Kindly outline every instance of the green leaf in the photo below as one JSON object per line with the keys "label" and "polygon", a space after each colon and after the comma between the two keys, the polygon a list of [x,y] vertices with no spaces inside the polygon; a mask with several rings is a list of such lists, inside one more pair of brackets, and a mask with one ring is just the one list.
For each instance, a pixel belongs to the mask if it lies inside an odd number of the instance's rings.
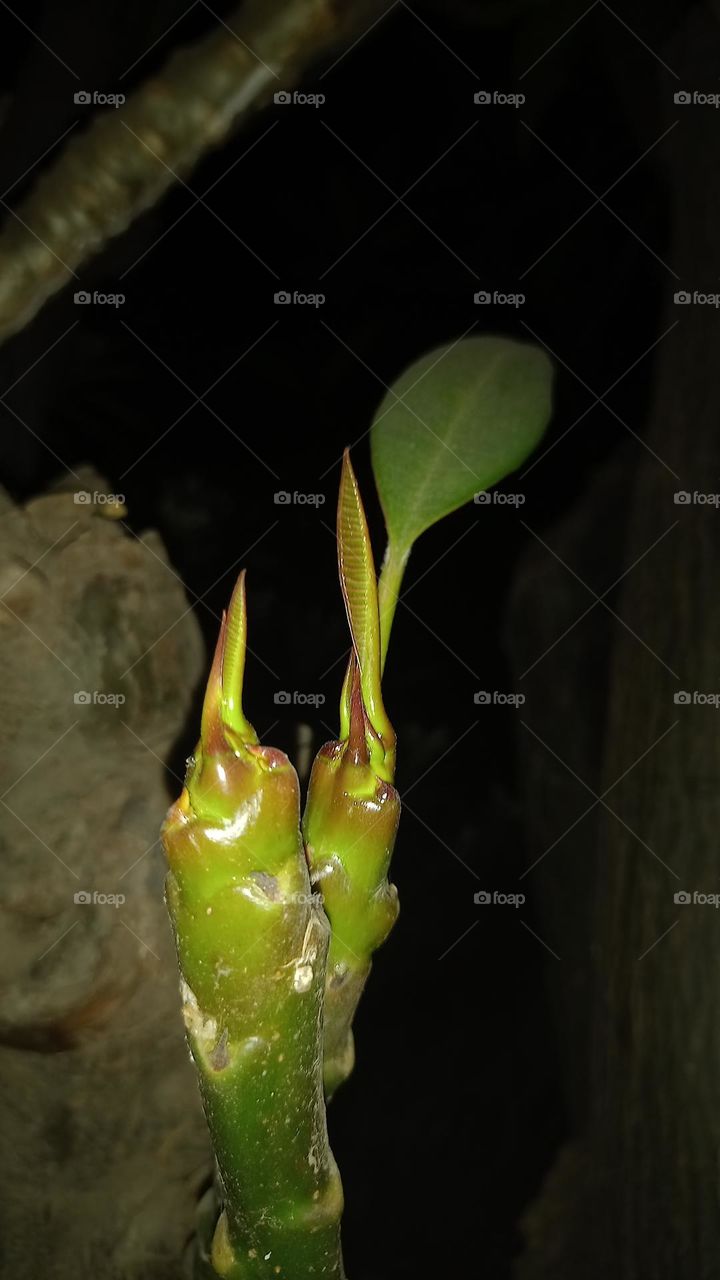
{"label": "green leaf", "polygon": [[378,694],[380,687],[380,636],[375,568],[368,526],[356,478],[351,464],[349,450],[345,449],[343,458],[337,516],[338,562],[341,586],[352,637],[365,687],[374,694]]}
{"label": "green leaf", "polygon": [[[394,763],[394,733],[383,704],[381,684],[381,659],[380,626],[376,575],[369,531],[360,492],[350,459],[349,450],[345,449],[343,459],[337,515],[338,564],[341,586],[359,672],[363,712],[373,731],[367,744],[370,751],[370,758],[382,777],[391,780]],[[353,666],[352,662],[344,685],[341,703],[341,718],[349,733]]]}
{"label": "green leaf", "polygon": [[372,463],[394,558],[405,561],[413,543],[424,530],[518,468],[538,444],[550,417],[552,364],[541,348],[501,337],[479,336],[431,351],[408,368],[393,385],[378,410],[371,429]]}

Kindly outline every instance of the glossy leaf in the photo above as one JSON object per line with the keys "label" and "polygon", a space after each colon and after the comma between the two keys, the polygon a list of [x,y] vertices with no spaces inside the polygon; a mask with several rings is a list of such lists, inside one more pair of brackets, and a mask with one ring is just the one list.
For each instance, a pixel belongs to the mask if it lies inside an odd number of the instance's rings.
{"label": "glossy leaf", "polygon": [[539,347],[505,338],[484,335],[433,350],[412,365],[397,380],[384,399],[373,422],[371,434],[372,465],[395,558],[405,560],[414,541],[424,530],[518,468],[536,447],[550,418],[552,365]]}

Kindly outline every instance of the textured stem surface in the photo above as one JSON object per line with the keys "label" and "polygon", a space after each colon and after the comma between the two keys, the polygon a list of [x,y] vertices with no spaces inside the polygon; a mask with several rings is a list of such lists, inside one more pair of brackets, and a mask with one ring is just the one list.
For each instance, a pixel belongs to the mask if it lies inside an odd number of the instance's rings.
{"label": "textured stem surface", "polygon": [[210,1252],[216,1273],[231,1280],[257,1280],[261,1277],[301,1280],[314,1276],[343,1280],[339,1236],[343,1190],[328,1143],[322,1083],[322,1007],[329,929],[317,895],[313,896],[299,831],[299,790],[296,773],[283,753],[259,745],[241,712],[237,680],[244,661],[244,603],[241,583],[231,605],[229,623],[223,625],[204,706],[201,738],[183,793],[169,813],[162,833],[169,864],[167,900],[177,943],[186,1027],[218,1164],[222,1210]]}
{"label": "textured stem surface", "polygon": [[396,888],[386,880],[400,817],[400,801],[395,787],[375,775],[364,746],[362,700],[355,661],[349,736],[345,740],[329,743],[320,750],[312,770],[303,825],[312,882],[321,892],[332,931],[328,958],[325,1001],[325,1088],[328,1098],[347,1077],[354,1066],[352,1022],[370,970],[372,954],[382,944],[395,922],[399,908]]}

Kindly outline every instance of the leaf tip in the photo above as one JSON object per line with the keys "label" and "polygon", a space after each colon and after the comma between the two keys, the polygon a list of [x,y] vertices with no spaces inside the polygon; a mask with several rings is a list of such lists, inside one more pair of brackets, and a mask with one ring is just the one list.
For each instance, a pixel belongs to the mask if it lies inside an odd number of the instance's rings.
{"label": "leaf tip", "polygon": [[243,713],[242,701],[247,639],[246,572],[243,568],[237,579],[228,608],[222,659],[222,708],[223,718],[228,728],[244,742],[257,742],[256,734]]}

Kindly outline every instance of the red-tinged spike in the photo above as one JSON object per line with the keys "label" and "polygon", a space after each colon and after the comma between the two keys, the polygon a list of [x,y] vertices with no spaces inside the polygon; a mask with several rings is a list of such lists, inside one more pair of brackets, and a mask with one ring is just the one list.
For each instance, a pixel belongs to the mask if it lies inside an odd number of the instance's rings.
{"label": "red-tinged spike", "polygon": [[370,758],[367,743],[368,726],[365,713],[360,678],[360,671],[354,649],[350,657],[349,679],[349,702],[348,749],[351,758],[354,764],[369,764]]}
{"label": "red-tinged spike", "polygon": [[201,722],[201,748],[204,757],[220,753],[227,749],[222,716],[222,672],[226,633],[226,614],[224,610],[204,698]]}

